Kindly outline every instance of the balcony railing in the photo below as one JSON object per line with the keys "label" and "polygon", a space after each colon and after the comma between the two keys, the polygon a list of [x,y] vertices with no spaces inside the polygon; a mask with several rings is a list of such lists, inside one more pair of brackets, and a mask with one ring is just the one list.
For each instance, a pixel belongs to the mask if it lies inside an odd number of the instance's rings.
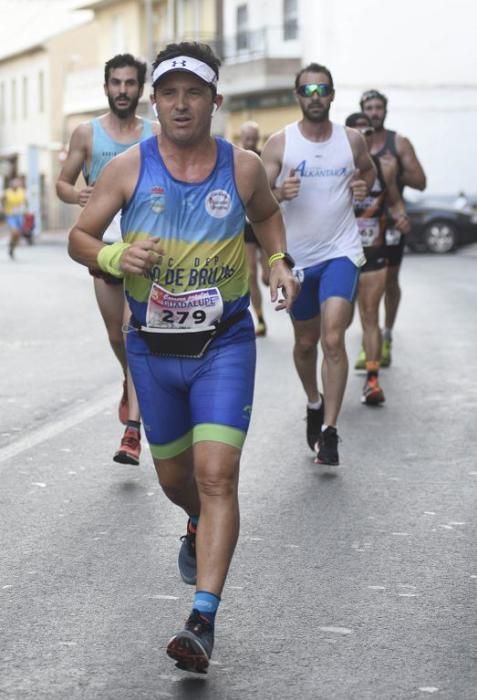
{"label": "balcony railing", "polygon": [[278,26],[269,26],[251,31],[240,32],[234,35],[223,37],[222,56],[225,63],[241,61],[248,61],[258,58],[287,58],[300,56],[300,33],[297,24],[286,23]]}

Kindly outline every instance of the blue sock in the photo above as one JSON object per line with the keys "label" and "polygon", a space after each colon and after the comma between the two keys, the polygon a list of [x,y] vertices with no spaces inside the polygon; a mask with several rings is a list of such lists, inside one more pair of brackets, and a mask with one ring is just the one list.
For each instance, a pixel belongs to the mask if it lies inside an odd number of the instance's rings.
{"label": "blue sock", "polygon": [[213,627],[216,614],[220,602],[220,598],[214,594],[206,591],[196,591],[194,599],[193,608],[209,621]]}

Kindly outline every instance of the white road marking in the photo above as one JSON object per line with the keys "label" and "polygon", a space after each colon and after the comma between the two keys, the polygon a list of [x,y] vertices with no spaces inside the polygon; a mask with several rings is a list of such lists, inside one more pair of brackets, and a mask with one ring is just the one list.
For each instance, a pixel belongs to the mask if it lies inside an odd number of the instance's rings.
{"label": "white road marking", "polygon": [[353,633],[353,630],[348,628],[341,627],[327,626],[323,626],[318,628],[324,632],[328,632],[336,634],[344,635],[348,635]]}
{"label": "white road marking", "polygon": [[116,390],[94,401],[90,401],[74,410],[66,416],[50,423],[41,426],[31,431],[23,437],[11,444],[5,447],[0,449],[0,464],[48,440],[98,414],[102,412],[116,400]]}

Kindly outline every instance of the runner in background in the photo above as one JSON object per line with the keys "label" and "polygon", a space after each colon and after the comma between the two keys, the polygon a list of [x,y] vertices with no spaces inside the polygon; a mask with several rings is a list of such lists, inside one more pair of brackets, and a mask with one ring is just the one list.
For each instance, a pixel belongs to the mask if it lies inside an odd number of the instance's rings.
{"label": "runner in background", "polygon": [[[264,284],[268,286],[269,280],[269,271],[268,262],[266,256],[257,239],[250,223],[247,219],[245,227],[244,234],[246,246],[246,254],[249,273],[249,278],[251,302],[256,318],[256,336],[266,336],[267,329],[263,314],[262,299],[259,283],[259,273],[258,268],[260,268],[261,279]],[[260,138],[259,127],[257,123],[253,121],[246,121],[241,125],[240,132],[240,140],[239,145],[246,150],[250,150],[259,155],[258,145]]]}
{"label": "runner in background", "polygon": [[[363,339],[362,343],[366,358],[366,376],[361,399],[363,404],[378,405],[385,401],[384,393],[379,381],[379,374],[382,345],[382,339],[379,323],[379,306],[385,290],[387,261],[386,256],[385,235],[388,219],[388,215],[392,216],[393,226],[404,233],[408,233],[410,228],[404,205],[396,184],[396,162],[381,163],[379,157],[373,156],[373,160],[377,173],[376,179],[366,199],[354,201],[354,208],[366,261],[360,272],[358,291],[358,304],[363,331]],[[359,131],[365,138],[368,148],[372,142],[374,131],[368,116],[363,113],[352,113],[346,120],[345,125]]]}
{"label": "runner in background", "polygon": [[[312,62],[295,76],[295,94],[303,117],[271,136],[265,145],[262,156],[273,192],[282,206],[289,252],[295,261],[295,274],[301,285],[301,290],[291,310],[295,339],[293,354],[296,368],[307,398],[307,443],[315,451],[318,464],[339,465],[337,423],[347,382],[348,364],[345,342],[345,332],[350,322],[358,284],[359,270],[365,261],[353,207],[353,199],[364,199],[375,180],[376,172],[362,136],[354,130],[332,122],[329,115],[335,93],[332,75],[328,68]],[[322,374],[323,396],[319,392],[317,374],[318,346],[320,340],[323,353]]]}
{"label": "runner in background", "polygon": [[[409,139],[391,130],[385,128],[384,124],[387,114],[387,97],[378,91],[373,89],[363,93],[360,100],[361,111],[365,113],[371,120],[374,131],[371,149],[371,154],[378,157],[381,163],[394,162],[397,168],[397,183],[401,195],[405,186],[422,191],[426,188],[426,176],[422,166]],[[384,368],[391,364],[392,334],[401,298],[401,289],[399,281],[399,274],[404,252],[405,241],[403,233],[395,228],[388,228],[386,232],[386,256],[387,260],[386,285],[384,301],[385,312],[381,363]],[[365,362],[362,352],[356,363],[355,368],[362,368]]]}
{"label": "runner in background", "polygon": [[[109,111],[104,115],[79,125],[73,132],[67,156],[59,176],[56,187],[59,198],[65,202],[85,206],[89,200],[96,181],[106,164],[114,157],[158,131],[157,125],[136,115],[136,109],[144,88],[146,73],[146,65],[129,54],[119,54],[105,63],[104,91],[109,103]],[[129,310],[124,300],[123,281],[103,272],[96,266],[89,269],[93,277],[96,299],[107,330],[109,341],[124,373],[123,390],[118,410],[120,422],[126,426],[119,449],[114,454],[113,461],[129,464],[139,464],[140,450],[140,415],[135,389],[128,370],[124,337],[122,329],[129,317]],[[120,217],[119,213],[104,232],[103,240],[107,245],[121,240]],[[82,171],[87,186],[77,189],[76,183]]]}
{"label": "runner in background", "polygon": [[15,250],[20,240],[23,229],[24,216],[27,211],[27,196],[20,177],[15,177],[10,180],[9,187],[4,191],[3,200],[3,209],[10,235],[8,247],[8,252],[11,259],[15,259]]}

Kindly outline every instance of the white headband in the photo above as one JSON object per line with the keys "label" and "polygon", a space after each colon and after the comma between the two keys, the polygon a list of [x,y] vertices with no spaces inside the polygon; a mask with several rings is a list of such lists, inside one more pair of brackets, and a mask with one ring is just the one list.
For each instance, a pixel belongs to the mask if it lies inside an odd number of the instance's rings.
{"label": "white headband", "polygon": [[159,64],[154,71],[152,77],[152,84],[154,85],[156,81],[166,73],[176,71],[183,71],[190,72],[194,74],[205,82],[215,87],[217,83],[217,76],[214,70],[207,64],[197,59],[187,56],[178,56],[164,61]]}

